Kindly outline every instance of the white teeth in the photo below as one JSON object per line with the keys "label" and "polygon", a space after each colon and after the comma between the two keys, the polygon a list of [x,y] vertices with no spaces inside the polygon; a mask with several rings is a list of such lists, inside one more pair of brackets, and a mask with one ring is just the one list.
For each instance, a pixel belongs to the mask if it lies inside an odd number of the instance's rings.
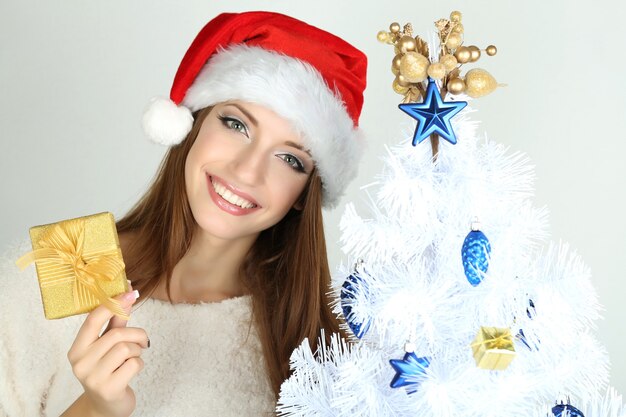
{"label": "white teeth", "polygon": [[235,201],[236,197],[228,190],[226,190],[222,196],[223,198],[232,203],[235,204]]}
{"label": "white teeth", "polygon": [[213,180],[212,183],[216,192],[219,195],[227,201],[232,204],[234,204],[243,208],[253,208],[255,205],[251,202],[240,197],[234,194],[229,190],[222,185]]}

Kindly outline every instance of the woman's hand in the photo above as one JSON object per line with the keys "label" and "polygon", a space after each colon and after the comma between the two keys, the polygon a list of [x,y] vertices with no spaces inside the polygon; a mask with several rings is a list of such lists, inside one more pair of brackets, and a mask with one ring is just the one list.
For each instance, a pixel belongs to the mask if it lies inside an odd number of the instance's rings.
{"label": "woman's hand", "polygon": [[[127,327],[127,321],[113,315],[107,307],[101,305],[88,314],[76,337],[67,355],[74,374],[82,385],[85,391],[81,399],[83,406],[89,409],[90,415],[114,417],[126,417],[131,415],[136,405],[135,393],[128,385],[131,379],[143,369],[144,363],[140,357],[143,348],[149,347],[149,339],[144,329]],[[129,314],[133,304],[138,296],[138,292],[131,291],[116,297]],[[98,336],[101,330],[108,320],[108,325],[102,336]]]}

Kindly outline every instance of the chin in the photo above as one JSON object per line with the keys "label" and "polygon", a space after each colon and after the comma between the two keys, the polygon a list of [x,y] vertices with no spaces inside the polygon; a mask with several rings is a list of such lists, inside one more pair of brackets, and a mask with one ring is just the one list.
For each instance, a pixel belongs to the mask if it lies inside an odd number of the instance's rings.
{"label": "chin", "polygon": [[244,222],[237,218],[233,217],[233,221],[229,221],[220,216],[221,213],[207,213],[199,219],[196,217],[196,223],[201,231],[213,237],[223,240],[234,240],[252,237],[252,236],[256,237],[262,229],[254,227],[248,223]]}

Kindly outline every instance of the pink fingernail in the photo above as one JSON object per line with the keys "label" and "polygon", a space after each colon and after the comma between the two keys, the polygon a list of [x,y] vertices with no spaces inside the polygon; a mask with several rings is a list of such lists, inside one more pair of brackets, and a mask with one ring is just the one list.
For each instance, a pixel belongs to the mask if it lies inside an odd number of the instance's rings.
{"label": "pink fingernail", "polygon": [[126,293],[123,297],[124,300],[127,301],[133,301],[139,298],[139,292],[138,290],[134,290],[133,292]]}

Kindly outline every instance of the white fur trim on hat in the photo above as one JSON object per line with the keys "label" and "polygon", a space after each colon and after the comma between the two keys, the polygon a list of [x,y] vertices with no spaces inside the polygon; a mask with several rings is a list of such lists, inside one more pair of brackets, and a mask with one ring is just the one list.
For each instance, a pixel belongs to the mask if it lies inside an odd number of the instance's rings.
{"label": "white fur trim on hat", "polygon": [[[323,205],[329,208],[336,206],[348,183],[356,177],[361,150],[358,130],[354,125],[339,94],[332,91],[320,74],[313,66],[298,59],[259,47],[237,44],[221,50],[209,59],[188,90],[181,105],[193,112],[212,105],[231,100],[240,100],[263,105],[290,121],[310,150],[323,182]],[[171,140],[171,144],[180,142],[192,127],[185,126],[186,132],[180,137],[184,129],[162,126],[167,122],[160,116],[147,116],[143,119],[150,124],[157,119],[160,127],[144,126],[150,137],[161,137],[160,143],[168,142],[164,138],[172,132],[176,131],[176,138]]]}

